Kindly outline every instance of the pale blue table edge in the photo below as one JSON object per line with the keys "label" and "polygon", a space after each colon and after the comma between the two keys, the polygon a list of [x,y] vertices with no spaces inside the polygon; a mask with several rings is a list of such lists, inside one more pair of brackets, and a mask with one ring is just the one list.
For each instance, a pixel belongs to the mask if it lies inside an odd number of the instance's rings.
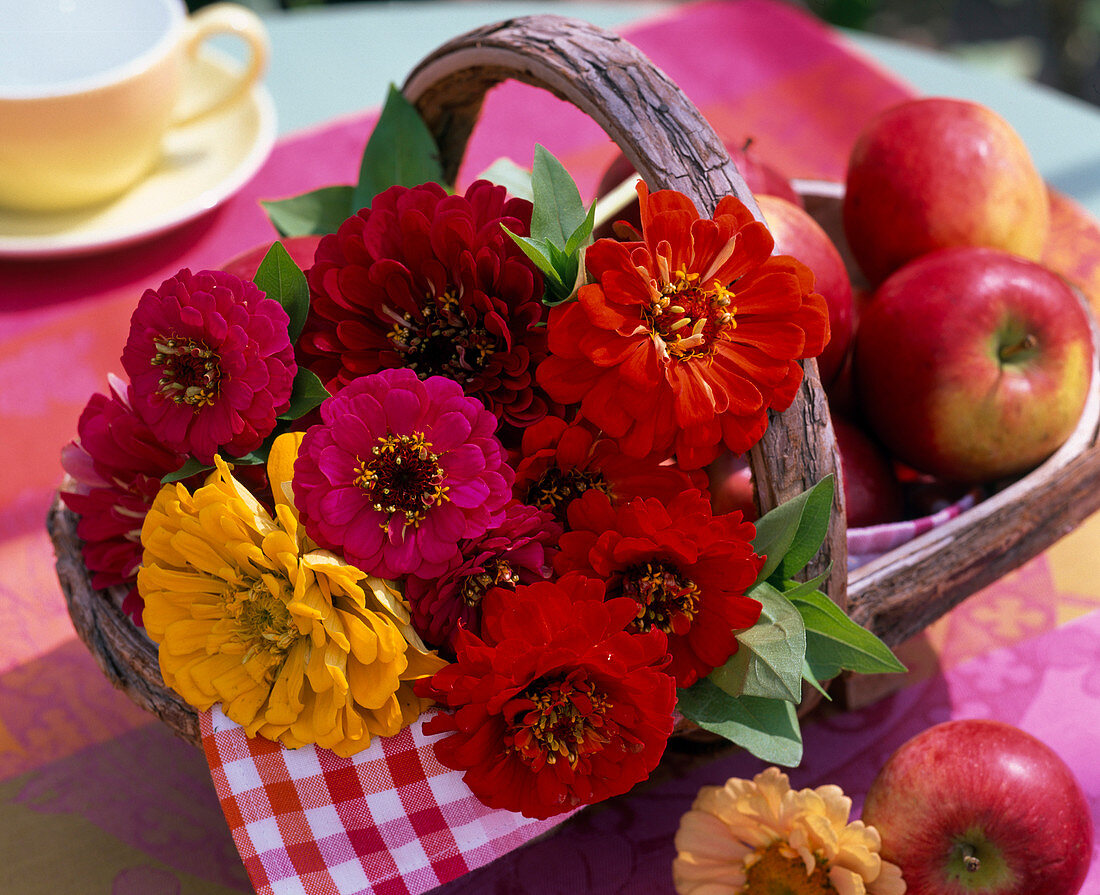
{"label": "pale blue table edge", "polygon": [[[611,28],[674,8],[663,3],[541,3],[525,2],[470,3],[436,2],[370,3],[301,9],[264,15],[272,40],[272,62],[266,81],[275,101],[280,135],[285,135],[380,105],[389,82],[401,83],[415,64],[436,46],[473,27],[515,16],[545,12],[577,17]],[[856,47],[923,93],[960,97],[980,102],[999,112],[1019,131],[1049,185],[1077,200],[1100,219],[1100,112],[1086,104],[1036,84],[978,68],[936,53],[861,34],[846,34]]]}

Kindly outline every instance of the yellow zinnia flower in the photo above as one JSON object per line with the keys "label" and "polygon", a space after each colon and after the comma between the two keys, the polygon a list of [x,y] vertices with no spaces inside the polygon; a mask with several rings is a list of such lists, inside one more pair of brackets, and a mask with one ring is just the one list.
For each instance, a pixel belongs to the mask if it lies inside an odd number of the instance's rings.
{"label": "yellow zinnia flower", "polygon": [[163,680],[200,711],[220,702],[227,716],[243,726],[249,736],[261,735],[295,748],[312,742],[345,757],[369,746],[372,735],[389,736],[413,722],[430,702],[414,695],[412,683],[447,664],[424,646],[410,626],[410,614],[400,595],[381,579],[371,577],[309,541],[294,509],[290,484],[301,434],[280,435],[269,454],[268,473],[275,499],[275,518],[232,476],[229,466],[219,457],[206,483],[192,494],[180,483],[163,486],[142,528],[143,564],[138,573],[138,588],[145,601],[144,624],[158,647]]}
{"label": "yellow zinnia flower", "polygon": [[674,884],[679,895],[902,895],[906,888],[898,867],[879,858],[881,841],[877,830],[858,821],[848,823],[852,801],[834,784],[793,792],[786,775],[772,766],[750,781],[734,778],[721,787],[702,787],[690,811],[683,816],[675,841],[678,854],[673,863]]}

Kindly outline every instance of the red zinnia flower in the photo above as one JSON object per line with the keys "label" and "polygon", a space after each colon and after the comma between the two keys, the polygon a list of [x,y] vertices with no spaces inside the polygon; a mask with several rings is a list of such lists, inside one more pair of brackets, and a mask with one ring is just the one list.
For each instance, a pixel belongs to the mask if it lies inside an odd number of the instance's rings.
{"label": "red zinnia flower", "polygon": [[62,466],[73,481],[60,492],[65,505],[80,516],[77,528],[85,564],[92,573],[92,587],[105,588],[125,583],[131,587],[122,607],[140,626],[143,602],[136,589],[136,574],[142,560],[141,528],[145,517],[161,487],[160,478],[182,466],[185,457],[161,445],[129,405],[127,384],[112,376],[110,396],[94,394],[78,420],[78,438],[62,450]]}
{"label": "red zinnia flower", "polygon": [[519,501],[551,511],[561,523],[566,523],[569,503],[590,489],[604,493],[616,504],[634,497],[654,497],[666,503],[683,491],[695,488],[705,491],[708,486],[705,474],[697,471],[686,473],[674,465],[664,464],[659,456],[637,459],[625,455],[614,440],[599,436],[584,420],[568,423],[557,417],[549,416],[524,431],[518,459],[513,494]]}
{"label": "red zinnia flower", "polygon": [[630,597],[635,603],[637,616],[631,630],[666,632],[672,660],[668,670],[679,687],[687,687],[727,661],[737,650],[736,631],[755,625],[762,605],[743,594],[754,582],[765,558],[754,553],[751,542],[756,530],[737,513],[713,516],[708,498],[695,490],[683,493],[667,505],[656,499],[636,499],[614,508],[605,496],[591,491],[571,505],[569,519],[572,530],[563,535],[554,568],[559,575],[574,572],[605,581],[609,597]]}
{"label": "red zinnia flower", "polygon": [[460,543],[461,562],[438,578],[426,579],[411,576],[406,580],[405,597],[411,608],[414,627],[431,644],[442,645],[451,641],[456,627],[460,624],[475,634],[480,634],[481,602],[485,594],[496,586],[511,589],[548,578],[551,570],[550,557],[563,528],[549,513],[513,500],[506,505],[504,519],[484,535]]}
{"label": "red zinnia flower", "polygon": [[438,374],[458,381],[466,393],[480,399],[499,419],[522,428],[547,413],[546,399],[534,385],[533,368],[545,355],[541,275],[501,226],[524,236],[530,231],[531,203],[506,196],[505,189],[480,180],[471,185],[464,196],[449,195],[434,182],[413,188],[393,187],[376,196],[371,205],[343,223],[336,234],[323,237],[308,275],[312,298],[309,320],[299,343],[304,360],[334,392],[362,375],[390,368],[411,368],[421,379]]}
{"label": "red zinnia flower", "polygon": [[813,291],[813,275],[804,265],[787,256],[770,257],[774,244],[766,228],[733,196],[721,200],[712,220],[702,219],[689,198],[671,189],[650,194],[642,183],[638,184],[643,241],[621,243],[603,238],[588,249],[585,262],[595,282],[580,289],[576,300],[558,306],[549,314],[549,356],[538,368],[537,379],[552,399],[567,404],[580,403],[581,414],[617,441],[623,452],[635,457],[675,452],[680,466],[697,469],[715,458],[722,444],[737,454],[755,445],[767,427],[767,409],[784,410],[794,398],[803,374],[797,359],[819,355],[828,339],[828,313],[824,298]]}
{"label": "red zinnia flower", "polygon": [[212,465],[215,452],[237,458],[257,448],[274,428],[277,416],[287,409],[297,368],[288,333],[289,318],[281,305],[250,282],[220,271],[201,271],[194,275],[186,268],[164,282],[159,290],[146,290],[133,314],[122,361],[131,381],[134,406],[159,440],[169,447]]}
{"label": "red zinnia flower", "polygon": [[624,631],[634,617],[636,605],[628,599],[605,599],[601,582],[572,575],[567,581],[535,583],[512,592],[497,588],[485,596],[482,639],[460,628],[456,635],[457,661],[416,686],[418,694],[429,696],[455,711],[436,714],[424,726],[425,734],[451,734],[433,743],[436,756],[444,766],[465,771],[463,780],[486,806],[518,811],[529,817],[545,818],[622,793],[649,776],[659,760],[672,729],[675,694],[672,678],[659,670],[667,646],[660,630],[635,635]]}
{"label": "red zinnia flower", "polygon": [[341,552],[348,563],[378,577],[393,578],[410,573],[428,579],[442,574],[460,559],[459,542],[480,536],[503,519],[513,476],[495,434],[496,418],[478,401],[464,395],[458,383],[440,376],[421,381],[410,370],[387,370],[360,378],[324,402],[319,409],[323,422],[306,431],[294,467],[293,492],[302,523],[318,545]]}

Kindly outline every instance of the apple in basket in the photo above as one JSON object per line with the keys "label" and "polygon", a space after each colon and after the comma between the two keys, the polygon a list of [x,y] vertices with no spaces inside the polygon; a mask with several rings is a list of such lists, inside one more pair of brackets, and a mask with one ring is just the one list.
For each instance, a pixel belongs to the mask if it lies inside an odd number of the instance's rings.
{"label": "apple in basket", "polygon": [[[245,280],[251,280],[273,243],[268,242],[242,252],[223,264],[221,270]],[[303,270],[307,270],[313,265],[315,251],[321,237],[316,235],[305,235],[284,238],[279,240],[297,266]]]}
{"label": "apple in basket", "polygon": [[1034,262],[994,249],[964,247],[940,250],[912,261],[881,284],[863,311],[853,347],[853,380],[856,396],[869,427],[893,456],[918,470],[949,481],[987,482],[1024,472],[1050,455],[1071,434],[1082,412],[1090,385],[1093,352],[1089,315],[1070,286],[1056,274]]}
{"label": "apple in basket", "polygon": [[843,213],[844,229],[855,259],[873,285],[910,260],[938,248],[966,245],[1000,248],[1037,261],[1043,250],[1049,230],[1049,201],[1047,190],[1021,138],[1003,118],[980,104],[949,98],[923,98],[896,104],[871,120],[857,138],[849,158]]}
{"label": "apple in basket", "polygon": [[862,812],[862,821],[876,827],[882,838],[882,858],[899,866],[911,895],[1075,895],[1087,876],[1093,847],[1093,826],[1089,805],[1071,770],[1055,752],[1033,736],[1009,724],[988,720],[955,720],[936,725],[911,738],[892,755],[871,784]]}
{"label": "apple in basket", "polygon": [[851,342],[853,317],[853,292],[851,282],[842,257],[825,230],[801,207],[781,197],[770,195],[757,195],[757,202],[775,241],[774,254],[791,255],[809,267],[815,275],[815,290],[822,294],[829,307],[831,339],[817,360],[821,380],[826,386],[835,380],[845,360]]}

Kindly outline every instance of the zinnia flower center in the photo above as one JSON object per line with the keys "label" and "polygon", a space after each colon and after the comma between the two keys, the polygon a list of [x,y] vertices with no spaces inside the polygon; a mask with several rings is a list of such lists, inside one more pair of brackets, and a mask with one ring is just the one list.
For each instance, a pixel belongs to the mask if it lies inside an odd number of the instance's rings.
{"label": "zinnia flower center", "polygon": [[707,353],[717,336],[722,330],[736,327],[734,316],[736,308],[732,306],[733,293],[716,279],[708,288],[699,284],[699,273],[689,273],[681,267],[673,276],[650,306],[648,316],[652,331],[660,337],[671,354],[680,357]]}
{"label": "zinnia flower center", "polygon": [[691,580],[684,577],[678,568],[664,561],[647,561],[628,568],[623,574],[621,588],[622,595],[634,599],[639,605],[635,626],[638,630],[647,631],[656,627],[667,633],[685,634],[695,614],[699,595],[699,587]]}
{"label": "zinnia flower center", "polygon": [[404,513],[406,523],[418,527],[430,508],[440,502],[448,499],[444,473],[439,463],[439,459],[422,433],[408,435],[394,435],[380,436],[368,459],[357,458],[358,463],[354,483],[366,493],[375,511],[385,513],[389,517],[398,512]]}
{"label": "zinnia flower center", "polygon": [[503,587],[514,590],[519,581],[519,577],[508,561],[502,558],[495,558],[484,563],[481,571],[467,576],[461,580],[459,591],[465,604],[472,607],[478,605],[487,592],[494,587]]}
{"label": "zinnia flower center", "polygon": [[391,344],[404,359],[404,366],[414,371],[421,379],[440,374],[463,384],[481,371],[489,358],[499,350],[499,340],[477,320],[470,321],[463,306],[452,289],[439,296],[428,295],[419,315],[408,312],[399,316],[389,308],[384,309],[395,323],[388,333]]}
{"label": "zinnia flower center", "polygon": [[267,583],[260,578],[244,582],[242,586],[226,594],[225,601],[225,614],[234,627],[234,639],[242,646],[244,654],[242,661],[246,663],[258,655],[267,668],[268,676],[273,676],[275,668],[280,665],[287,650],[296,638],[300,635],[283,600],[277,595],[272,593]]}
{"label": "zinnia flower center", "polygon": [[612,706],[610,699],[591,682],[582,668],[557,681],[537,681],[514,700],[513,733],[507,738],[524,759],[537,768],[564,759],[574,768],[579,759],[600,750],[609,740],[606,718]]}
{"label": "zinnia flower center", "polygon": [[758,851],[751,857],[756,859],[746,870],[746,884],[741,891],[746,895],[836,895],[837,891],[829,879],[827,869],[821,861],[816,862],[813,873],[807,874],[805,865],[800,857],[785,855],[782,843],[775,842]]}
{"label": "zinnia flower center", "polygon": [[202,406],[213,404],[219,393],[222,374],[219,355],[202,341],[161,336],[153,341],[157,352],[150,361],[153,366],[163,366],[163,372],[158,384],[158,392],[179,404]]}
{"label": "zinnia flower center", "polygon": [[556,466],[550,466],[538,479],[531,483],[527,491],[525,503],[553,513],[560,523],[565,521],[566,509],[571,501],[579,497],[587,491],[594,488],[606,494],[610,494],[610,487],[599,472],[586,472],[574,467],[566,471]]}

